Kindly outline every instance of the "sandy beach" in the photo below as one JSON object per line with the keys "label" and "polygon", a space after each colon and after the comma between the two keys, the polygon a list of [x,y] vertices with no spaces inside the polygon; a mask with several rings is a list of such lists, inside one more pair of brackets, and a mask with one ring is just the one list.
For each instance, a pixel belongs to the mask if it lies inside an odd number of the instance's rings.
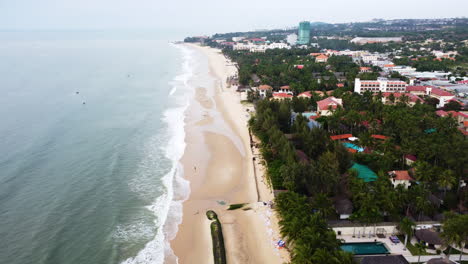
{"label": "sandy beach", "polygon": [[[235,87],[227,88],[226,79],[236,73],[236,68],[218,50],[194,45],[187,46],[207,58],[209,70],[209,82],[206,87],[196,86],[194,99],[187,111],[185,132],[187,146],[181,162],[184,168],[184,177],[190,181],[191,192],[188,200],[183,203],[183,218],[176,237],[170,244],[180,264],[197,263],[213,263],[212,245],[209,222],[205,215],[206,210],[215,210],[222,224],[228,263],[276,263],[281,264],[288,260],[287,251],[275,248],[275,242],[279,239],[277,221],[274,212],[262,203],[273,200],[273,193],[268,187],[264,178],[264,169],[258,161],[254,166],[253,157],[259,154],[252,152],[247,124],[249,117],[246,106],[242,105]],[[227,210],[229,204],[246,203],[247,210]],[[167,264],[175,261],[167,259]]]}

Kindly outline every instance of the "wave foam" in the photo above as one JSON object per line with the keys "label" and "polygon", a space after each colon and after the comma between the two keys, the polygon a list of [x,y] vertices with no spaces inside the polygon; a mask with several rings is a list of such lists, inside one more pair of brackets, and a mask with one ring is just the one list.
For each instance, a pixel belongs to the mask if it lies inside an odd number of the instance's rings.
{"label": "wave foam", "polygon": [[174,255],[169,243],[175,237],[178,230],[178,226],[182,220],[182,203],[188,198],[190,191],[189,182],[183,178],[183,168],[179,161],[182,157],[185,150],[185,130],[183,129],[185,124],[185,112],[193,95],[193,91],[189,84],[189,80],[193,76],[192,67],[193,62],[192,51],[185,47],[177,45],[176,47],[180,49],[183,55],[182,73],[174,78],[170,84],[172,88],[168,95],[174,98],[174,94],[180,90],[180,96],[175,97],[178,107],[168,109],[164,112],[162,120],[167,124],[167,134],[169,138],[166,145],[163,148],[166,157],[172,161],[172,168],[162,179],[165,190],[164,194],[158,197],[147,209],[151,211],[155,216],[154,223],[157,229],[154,239],[147,243],[144,248],[134,257],[126,260],[121,264],[162,264],[168,255],[177,262],[177,257]]}

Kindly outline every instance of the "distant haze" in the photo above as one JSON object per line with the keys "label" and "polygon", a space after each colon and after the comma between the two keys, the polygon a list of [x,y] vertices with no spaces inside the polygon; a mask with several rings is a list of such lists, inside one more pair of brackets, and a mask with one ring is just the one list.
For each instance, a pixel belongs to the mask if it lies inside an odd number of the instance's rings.
{"label": "distant haze", "polygon": [[336,0],[322,1],[300,0],[293,1],[249,0],[226,1],[212,0],[80,0],[0,0],[0,30],[66,30],[123,29],[157,29],[176,30],[186,34],[209,34],[219,32],[242,31],[261,29],[281,28],[296,25],[298,21],[303,20],[329,22],[349,22],[366,21],[376,18],[392,19],[397,18],[438,18],[467,16],[468,0],[401,0],[387,1],[365,0]]}

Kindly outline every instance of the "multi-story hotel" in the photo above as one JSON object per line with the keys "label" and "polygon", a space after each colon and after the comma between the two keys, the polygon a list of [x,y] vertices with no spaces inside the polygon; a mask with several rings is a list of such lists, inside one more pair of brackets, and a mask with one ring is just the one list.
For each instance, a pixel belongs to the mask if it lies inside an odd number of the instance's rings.
{"label": "multi-story hotel", "polygon": [[379,78],[376,80],[361,80],[357,77],[355,80],[355,86],[354,91],[361,94],[367,91],[370,91],[374,93],[379,91],[384,92],[406,92],[407,83],[403,81],[397,80],[390,80],[386,78]]}

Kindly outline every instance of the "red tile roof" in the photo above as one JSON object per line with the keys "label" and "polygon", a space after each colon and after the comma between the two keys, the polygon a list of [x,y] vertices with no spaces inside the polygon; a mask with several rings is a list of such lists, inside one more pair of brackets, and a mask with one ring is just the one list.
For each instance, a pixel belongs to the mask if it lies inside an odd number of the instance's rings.
{"label": "red tile roof", "polygon": [[344,84],[343,83],[339,83],[338,82],[337,87],[344,87]]}
{"label": "red tile roof", "polygon": [[280,88],[280,89],[284,89],[289,90],[290,88],[290,86],[286,85],[281,87]]}
{"label": "red tile roof", "polygon": [[430,87],[428,86],[407,86],[406,90],[410,92],[413,91],[426,92],[426,87]]}
{"label": "red tile roof", "polygon": [[435,112],[436,114],[437,115],[441,117],[444,117],[448,115],[449,114],[445,111],[443,110],[439,110]]}
{"label": "red tile roof", "polygon": [[465,118],[468,118],[468,115],[464,113],[460,112],[452,111],[449,111],[439,110],[435,112],[436,114],[437,115],[441,117],[449,116],[456,117],[461,116]]}
{"label": "red tile roof", "polygon": [[411,154],[407,154],[404,156],[406,157],[404,158],[412,161],[416,161],[417,159],[417,157]]}
{"label": "red tile roof", "polygon": [[407,96],[409,98],[410,102],[415,102],[419,101],[423,102],[423,99],[414,94],[408,93],[395,93],[385,92],[381,94],[386,98],[390,96],[392,93],[395,98],[398,98],[404,95],[405,96]]}
{"label": "red tile roof", "polygon": [[273,88],[271,86],[267,85],[261,85],[257,88],[260,90],[272,90]]}
{"label": "red tile roof", "polygon": [[463,135],[468,136],[468,131],[467,131],[462,128],[458,128],[458,129]]}
{"label": "red tile roof", "polygon": [[390,171],[389,174],[396,180],[405,180],[410,181],[414,180],[409,174],[407,170],[403,170],[401,171]]}
{"label": "red tile roof", "polygon": [[328,56],[322,54],[318,56],[317,55],[316,59],[328,59]]}
{"label": "red tile roof", "polygon": [[451,99],[446,102],[451,102],[452,101],[456,102],[461,105],[463,106],[464,105],[463,102],[460,101],[454,98]]}
{"label": "red tile roof", "polygon": [[351,134],[340,134],[342,135],[338,135],[330,136],[331,139],[334,140],[346,139],[354,136]]}
{"label": "red tile roof", "polygon": [[447,91],[437,88],[432,88],[431,94],[434,94],[440,96],[454,96],[453,94]]}
{"label": "red tile roof", "polygon": [[329,97],[325,99],[317,102],[318,108],[318,110],[328,110],[330,106],[332,109],[336,109],[338,106],[343,104],[341,102],[336,99],[338,98],[333,97]]}
{"label": "red tile roof", "polygon": [[287,93],[283,93],[275,92],[277,93],[273,93],[273,97],[276,98],[291,98],[294,96],[292,95]]}
{"label": "red tile roof", "polygon": [[382,135],[371,135],[372,138],[384,140],[388,139],[389,137]]}
{"label": "red tile roof", "polygon": [[464,121],[464,127],[468,127],[468,121]]}
{"label": "red tile roof", "polygon": [[347,148],[347,151],[351,153],[357,153],[357,150],[352,148]]}
{"label": "red tile roof", "polygon": [[312,97],[312,95],[310,91],[306,91],[306,92],[301,93],[297,96],[300,97],[308,97],[308,98]]}

